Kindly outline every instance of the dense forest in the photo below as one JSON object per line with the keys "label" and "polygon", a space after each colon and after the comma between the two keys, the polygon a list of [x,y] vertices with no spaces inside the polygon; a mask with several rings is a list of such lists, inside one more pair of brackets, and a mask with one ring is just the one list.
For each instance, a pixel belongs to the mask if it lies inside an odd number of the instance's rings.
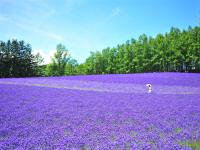
{"label": "dense forest", "polygon": [[31,44],[25,44],[25,42],[23,41],[11,40],[13,41],[8,40],[7,42],[0,41],[0,77],[23,77],[40,76],[42,73],[42,69],[40,65],[42,61],[42,59],[40,55],[39,54],[33,55],[32,53],[32,49],[30,45]]}
{"label": "dense forest", "polygon": [[88,57],[83,65],[82,73],[89,74],[100,74],[104,73],[108,74],[117,73],[127,73],[150,72],[200,72],[200,27],[188,27],[188,30],[181,30],[177,28],[171,28],[169,33],[163,34],[158,34],[155,38],[151,37],[148,37],[144,34],[140,36],[137,40],[135,39],[128,40],[127,42],[116,46],[112,48],[106,48],[101,51],[91,52],[90,56]]}
{"label": "dense forest", "polygon": [[112,48],[108,47],[101,51],[91,52],[89,56],[84,63],[80,64],[68,54],[69,52],[64,45],[58,44],[56,48],[56,52],[53,57],[50,64],[41,66],[43,60],[39,54],[33,56],[31,46],[23,41],[14,40],[5,42],[0,41],[0,77],[13,77],[46,76],[60,76],[67,75],[90,74],[105,74],[124,73],[159,72],[200,72],[200,27],[190,27],[186,30],[182,30],[172,27],[168,33],[162,34],[158,34],[154,37],[149,37],[143,33],[138,39],[133,39],[129,40],[124,43]]}

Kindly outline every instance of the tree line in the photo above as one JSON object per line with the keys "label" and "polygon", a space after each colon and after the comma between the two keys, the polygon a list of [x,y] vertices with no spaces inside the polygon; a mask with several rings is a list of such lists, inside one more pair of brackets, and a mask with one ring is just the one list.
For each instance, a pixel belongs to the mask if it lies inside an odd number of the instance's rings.
{"label": "tree line", "polygon": [[91,52],[89,57],[88,57],[83,65],[83,74],[99,74],[128,73],[154,72],[200,72],[200,27],[190,27],[186,30],[181,30],[177,28],[172,27],[168,33],[162,34],[158,34],[153,38],[143,34],[137,39],[133,39],[129,40],[124,43],[112,48],[106,48],[101,51]]}
{"label": "tree line", "polygon": [[30,44],[27,44],[23,41],[11,40],[13,41],[8,40],[7,42],[0,41],[0,77],[23,77],[40,76],[42,71],[40,65],[40,64],[42,61],[42,59],[40,55],[39,54],[33,55],[32,53],[32,49]]}
{"label": "tree line", "polygon": [[112,48],[108,47],[101,51],[91,52],[89,57],[82,64],[78,64],[77,60],[72,58],[69,52],[64,45],[60,44],[57,45],[55,54],[51,59],[51,63],[47,65],[42,65],[43,59],[39,54],[33,55],[31,46],[23,41],[14,40],[5,42],[0,41],[0,77],[18,77],[41,76],[60,76],[67,75],[90,74],[104,74],[127,73],[156,72],[200,72],[200,27],[190,27],[186,30],[182,30],[172,27],[168,33],[162,34],[158,34],[154,37],[149,37],[144,34],[140,35],[138,39],[132,39],[127,41]]}

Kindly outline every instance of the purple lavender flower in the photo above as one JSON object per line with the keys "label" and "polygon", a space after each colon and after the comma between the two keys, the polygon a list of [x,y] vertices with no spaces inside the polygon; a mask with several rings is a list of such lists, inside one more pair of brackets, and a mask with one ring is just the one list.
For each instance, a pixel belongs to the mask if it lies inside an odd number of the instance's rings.
{"label": "purple lavender flower", "polygon": [[[200,140],[200,74],[174,73],[148,73],[146,74],[108,75],[74,76],[70,77],[31,78],[5,79],[0,79],[0,149],[191,149],[188,143]],[[146,88],[147,83],[153,84],[153,92],[148,94]]]}

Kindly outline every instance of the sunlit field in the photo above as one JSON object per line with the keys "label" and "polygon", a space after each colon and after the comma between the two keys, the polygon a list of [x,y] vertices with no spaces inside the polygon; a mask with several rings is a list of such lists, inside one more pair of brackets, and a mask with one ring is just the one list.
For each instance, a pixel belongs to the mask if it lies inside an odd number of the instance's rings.
{"label": "sunlit field", "polygon": [[[196,149],[200,148],[200,74],[184,73],[145,73],[143,74],[111,75],[96,75],[40,78],[16,78],[0,79],[0,149],[96,149],[167,149]],[[152,86],[153,91],[149,93],[146,86],[149,82]]]}

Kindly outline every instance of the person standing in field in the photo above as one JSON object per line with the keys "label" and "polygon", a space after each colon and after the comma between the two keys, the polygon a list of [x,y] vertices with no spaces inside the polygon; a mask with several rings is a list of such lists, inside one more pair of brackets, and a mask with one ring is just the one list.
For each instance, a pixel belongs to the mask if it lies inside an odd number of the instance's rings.
{"label": "person standing in field", "polygon": [[146,84],[146,86],[149,94],[150,93],[152,92],[152,85],[150,84]]}

